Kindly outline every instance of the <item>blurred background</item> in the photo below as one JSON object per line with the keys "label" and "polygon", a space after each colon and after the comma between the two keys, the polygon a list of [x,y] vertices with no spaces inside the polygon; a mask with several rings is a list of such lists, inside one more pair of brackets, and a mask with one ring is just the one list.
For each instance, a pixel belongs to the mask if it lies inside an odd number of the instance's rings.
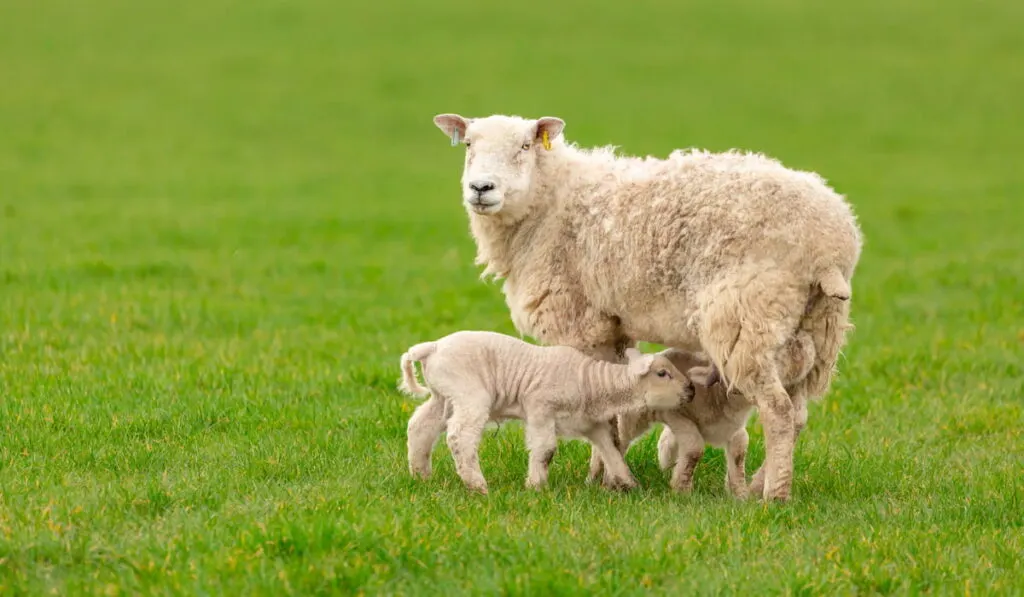
{"label": "blurred background", "polygon": [[[404,428],[411,406],[393,391],[399,354],[413,343],[466,327],[514,333],[498,285],[480,283],[457,185],[463,157],[430,122],[437,112],[563,117],[566,137],[584,146],[614,144],[627,154],[662,156],[683,147],[760,150],[793,167],[819,172],[852,203],[866,236],[865,250],[854,281],[853,332],[830,399],[811,411],[811,432],[798,449],[796,496],[851,506],[849,517],[813,528],[825,544],[878,515],[877,495],[885,495],[910,530],[874,538],[895,550],[908,541],[930,556],[906,565],[901,578],[919,588],[945,580],[961,586],[978,554],[949,546],[974,527],[957,518],[965,499],[989,500],[982,526],[991,531],[1014,520],[1006,492],[1019,497],[1024,337],[1024,141],[1024,4],[1007,0],[937,3],[920,0],[655,2],[433,2],[33,0],[0,5],[0,574],[0,587],[30,589],[175,586],[192,573],[197,587],[284,587],[283,569],[299,589],[328,566],[348,589],[420,586],[397,571],[417,558],[440,591],[447,566],[502,584],[498,545],[513,563],[533,541],[546,542],[581,579],[576,588],[616,586],[589,567],[600,560],[556,543],[563,512],[516,499],[437,522],[419,522],[425,491],[404,478]],[[517,431],[484,447],[496,482],[518,491],[526,463]],[[736,556],[772,568],[772,554],[814,563],[821,553],[792,539],[740,548]],[[405,545],[391,534],[475,528],[486,539],[453,538],[449,552]],[[555,464],[566,488],[581,484],[587,450],[570,445]],[[519,509],[535,535],[500,538],[489,525]],[[721,455],[710,451],[698,485],[720,504]],[[648,437],[631,464],[666,497]],[[823,579],[811,564],[776,577],[780,590]],[[277,541],[276,561],[244,560],[245,578],[228,562]],[[616,524],[648,529],[657,515],[637,505]],[[287,541],[320,528],[293,559],[283,558]],[[709,524],[743,519],[723,505],[712,505]],[[650,572],[656,584],[675,578],[683,560]],[[449,463],[436,461],[446,492],[457,490]],[[372,553],[381,537],[394,539],[393,561]],[[642,556],[662,549],[637,540],[627,551]],[[881,589],[856,559],[842,565]],[[946,494],[924,514],[906,505]],[[761,461],[760,429],[753,430],[752,467]],[[845,470],[832,464],[845,449]]]}

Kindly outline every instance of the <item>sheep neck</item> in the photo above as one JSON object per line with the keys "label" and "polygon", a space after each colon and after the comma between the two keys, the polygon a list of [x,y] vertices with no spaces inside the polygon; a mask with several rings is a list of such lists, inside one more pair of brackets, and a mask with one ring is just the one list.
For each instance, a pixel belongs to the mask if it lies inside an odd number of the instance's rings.
{"label": "sheep neck", "polygon": [[588,358],[580,368],[579,376],[581,393],[587,401],[587,408],[595,419],[603,419],[620,412],[642,406],[645,401],[642,393],[637,392],[639,379],[629,371],[628,366]]}
{"label": "sheep neck", "polygon": [[513,267],[516,246],[522,244],[523,237],[529,237],[538,224],[537,220],[521,220],[512,222],[493,216],[484,216],[470,213],[471,231],[476,242],[477,248],[476,264],[486,267],[480,277],[506,278]]}

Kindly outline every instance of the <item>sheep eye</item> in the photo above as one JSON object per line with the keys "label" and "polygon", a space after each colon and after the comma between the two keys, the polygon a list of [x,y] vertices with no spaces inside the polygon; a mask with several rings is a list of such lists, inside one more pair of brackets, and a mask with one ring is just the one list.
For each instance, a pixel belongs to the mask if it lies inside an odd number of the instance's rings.
{"label": "sheep eye", "polygon": [[529,150],[531,146],[531,143],[527,142],[522,145],[522,149],[525,150]]}
{"label": "sheep eye", "polygon": [[467,142],[466,140],[465,145],[467,148],[471,146],[471,144],[468,140]]}
{"label": "sheep eye", "polygon": [[657,372],[657,376],[662,378],[669,377],[668,371],[664,370],[660,370]]}

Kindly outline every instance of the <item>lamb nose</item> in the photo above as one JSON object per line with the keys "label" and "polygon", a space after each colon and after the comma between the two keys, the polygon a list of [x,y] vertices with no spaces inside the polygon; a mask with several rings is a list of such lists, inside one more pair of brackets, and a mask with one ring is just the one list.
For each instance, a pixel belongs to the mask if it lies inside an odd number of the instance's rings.
{"label": "lamb nose", "polygon": [[470,188],[478,193],[483,193],[494,189],[495,187],[494,183],[483,181],[476,181],[469,184]]}

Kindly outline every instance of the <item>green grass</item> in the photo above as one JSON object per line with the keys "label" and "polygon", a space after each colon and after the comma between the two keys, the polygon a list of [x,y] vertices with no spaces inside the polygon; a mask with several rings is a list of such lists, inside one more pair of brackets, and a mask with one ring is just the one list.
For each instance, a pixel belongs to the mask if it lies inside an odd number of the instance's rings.
{"label": "green grass", "polygon": [[[1021,555],[1024,550],[1024,370],[1024,167],[1024,4],[1008,0],[980,3],[910,0],[726,2],[425,2],[37,0],[4,4],[0,23],[0,594],[37,594],[581,593],[1022,594]],[[461,156],[430,123],[434,113],[560,115],[569,137],[587,145],[615,143],[628,153],[664,155],[676,147],[753,148],[826,176],[854,205],[868,241],[855,281],[855,324],[833,391],[812,410],[796,456],[795,500],[784,506],[733,503],[724,493],[722,452],[710,449],[699,467],[693,496],[674,496],[656,465],[653,434],[629,455],[643,489],[615,496],[584,484],[587,450],[576,441],[561,444],[548,492],[525,491],[526,456],[519,427],[509,426],[485,438],[481,456],[491,496],[466,495],[442,446],[435,455],[435,479],[415,483],[406,472],[403,431],[414,404],[394,391],[399,354],[409,345],[467,327],[513,332],[498,286],[480,283],[457,186]],[[764,458],[761,429],[752,423],[751,472]]]}

